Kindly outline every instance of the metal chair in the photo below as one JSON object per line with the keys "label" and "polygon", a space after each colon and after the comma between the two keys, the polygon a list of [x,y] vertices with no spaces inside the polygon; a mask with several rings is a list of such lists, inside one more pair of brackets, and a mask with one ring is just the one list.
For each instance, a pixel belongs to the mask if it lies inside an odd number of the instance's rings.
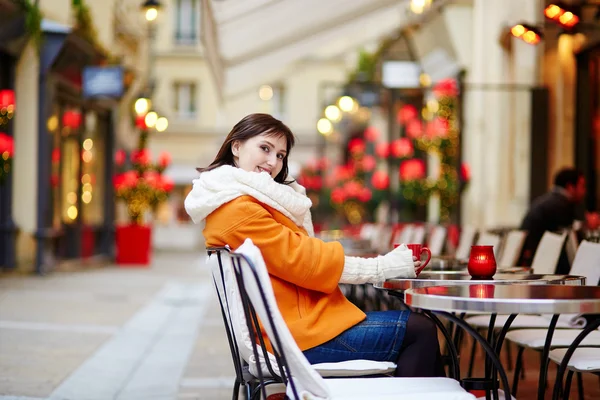
{"label": "metal chair", "polygon": [[[323,379],[305,357],[296,344],[277,306],[267,269],[259,249],[248,239],[235,252],[238,256],[233,263],[246,316],[254,322],[254,326],[264,328],[273,347],[278,364],[281,368],[282,378],[286,384],[286,393],[289,398],[298,400],[345,399],[377,399],[420,400],[424,398],[435,400],[473,400],[474,396],[465,391],[456,380],[448,378],[369,378]],[[262,323],[261,326],[253,315],[258,315]],[[262,395],[266,397],[264,390]]]}

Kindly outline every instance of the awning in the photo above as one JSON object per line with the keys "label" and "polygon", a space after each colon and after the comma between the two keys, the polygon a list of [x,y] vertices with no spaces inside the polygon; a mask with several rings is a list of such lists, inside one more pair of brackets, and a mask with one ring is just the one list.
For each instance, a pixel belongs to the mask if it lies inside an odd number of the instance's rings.
{"label": "awning", "polygon": [[223,98],[232,97],[241,92],[252,90],[265,83],[271,83],[293,70],[295,63],[305,59],[335,59],[398,31],[412,16],[407,9],[409,2],[394,0],[285,0],[202,0],[202,39],[205,49],[205,54]]}
{"label": "awning", "polygon": [[167,167],[163,173],[163,175],[172,179],[176,185],[190,185],[194,179],[198,178],[199,174],[196,170],[196,166],[191,165],[173,164]]}

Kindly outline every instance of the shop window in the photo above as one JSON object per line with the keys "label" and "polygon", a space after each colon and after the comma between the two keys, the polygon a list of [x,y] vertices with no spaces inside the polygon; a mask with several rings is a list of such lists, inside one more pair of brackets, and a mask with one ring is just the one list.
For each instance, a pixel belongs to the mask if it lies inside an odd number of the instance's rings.
{"label": "shop window", "polygon": [[197,43],[199,26],[199,0],[177,0],[176,3],[174,30],[174,34],[175,44],[182,45],[194,45]]}
{"label": "shop window", "polygon": [[176,82],[174,85],[174,106],[176,115],[180,119],[193,119],[197,117],[197,91],[196,84],[192,82]]}
{"label": "shop window", "polygon": [[101,118],[101,115],[91,111],[86,114],[85,130],[82,135],[81,152],[81,158],[82,162],[80,183],[81,187],[80,193],[82,213],[82,220],[85,225],[99,226],[103,223],[105,206],[103,200],[104,195],[105,169],[105,161],[103,156],[105,153],[105,143],[104,138],[108,129],[105,118]]}

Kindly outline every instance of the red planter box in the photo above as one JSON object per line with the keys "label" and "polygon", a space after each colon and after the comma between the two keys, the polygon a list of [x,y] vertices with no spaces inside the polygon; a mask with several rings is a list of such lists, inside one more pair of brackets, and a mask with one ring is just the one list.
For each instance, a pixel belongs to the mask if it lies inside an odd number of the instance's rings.
{"label": "red planter box", "polygon": [[150,265],[151,251],[151,227],[142,225],[130,224],[132,225],[116,226],[116,263],[122,265],[146,267]]}

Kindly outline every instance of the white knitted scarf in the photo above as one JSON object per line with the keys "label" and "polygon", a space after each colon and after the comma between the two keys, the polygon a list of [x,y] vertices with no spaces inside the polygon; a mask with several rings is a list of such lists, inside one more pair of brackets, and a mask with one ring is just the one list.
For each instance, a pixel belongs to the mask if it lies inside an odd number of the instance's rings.
{"label": "white knitted scarf", "polygon": [[312,202],[306,195],[306,189],[296,182],[288,185],[278,183],[267,173],[248,172],[240,168],[226,165],[201,173],[198,179],[193,180],[193,187],[185,200],[185,209],[195,223],[203,223],[208,215],[224,204],[244,195],[251,196],[260,202],[273,208],[292,220],[296,225],[305,229],[310,236],[314,236],[314,232],[310,210]]}

